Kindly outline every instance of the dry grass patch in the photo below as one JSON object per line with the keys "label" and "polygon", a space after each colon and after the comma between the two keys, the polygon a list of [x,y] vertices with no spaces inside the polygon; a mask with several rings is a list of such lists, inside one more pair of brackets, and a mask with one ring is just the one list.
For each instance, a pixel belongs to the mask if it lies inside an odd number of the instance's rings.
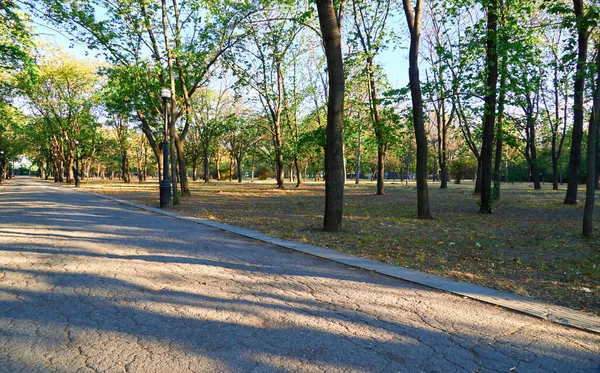
{"label": "dry grass patch", "polygon": [[[473,184],[450,185],[448,190],[440,190],[437,184],[430,184],[431,207],[435,220],[423,221],[416,219],[416,191],[415,184],[387,183],[385,196],[376,196],[374,183],[347,184],[345,194],[344,231],[336,234],[321,231],[324,200],[324,183],[308,183],[301,188],[288,187],[284,190],[276,190],[273,183],[264,183],[192,182],[192,197],[184,198],[172,210],[179,213],[256,230],[272,236],[313,244],[384,262],[440,275],[600,314],[600,239],[588,240],[580,235],[583,212],[582,203],[575,207],[562,205],[565,190],[552,191],[547,183],[541,191],[534,191],[530,184],[503,184],[501,200],[496,203],[494,214],[487,216],[478,214],[477,197],[472,194]],[[81,185],[90,190],[148,205],[158,207],[158,181],[126,185],[121,183],[93,180]],[[595,216],[596,229],[600,237],[600,211]],[[585,194],[581,188],[580,199]]]}

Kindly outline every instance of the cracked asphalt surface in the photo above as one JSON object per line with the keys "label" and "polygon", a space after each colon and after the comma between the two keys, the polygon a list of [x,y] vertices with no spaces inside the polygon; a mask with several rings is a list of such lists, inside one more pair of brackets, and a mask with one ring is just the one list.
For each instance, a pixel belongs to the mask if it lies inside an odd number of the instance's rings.
{"label": "cracked asphalt surface", "polygon": [[229,234],[204,226],[146,212],[33,179],[17,178],[0,187],[0,372],[278,372],[570,372],[600,373],[600,335],[579,331],[470,300]]}

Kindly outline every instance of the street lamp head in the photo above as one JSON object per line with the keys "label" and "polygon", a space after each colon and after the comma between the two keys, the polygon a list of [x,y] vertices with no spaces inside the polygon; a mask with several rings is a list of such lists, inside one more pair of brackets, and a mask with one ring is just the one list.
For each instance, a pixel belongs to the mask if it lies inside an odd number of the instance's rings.
{"label": "street lamp head", "polygon": [[171,98],[171,91],[169,89],[165,88],[164,87],[161,91],[161,96],[163,99],[167,99]]}

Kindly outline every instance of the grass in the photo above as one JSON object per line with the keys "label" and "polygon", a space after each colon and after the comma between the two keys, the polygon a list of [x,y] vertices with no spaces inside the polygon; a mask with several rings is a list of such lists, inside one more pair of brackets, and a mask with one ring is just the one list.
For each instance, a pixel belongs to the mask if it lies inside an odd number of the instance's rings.
{"label": "grass", "polygon": [[[429,184],[430,200],[434,220],[425,221],[416,219],[416,188],[414,184],[387,182],[385,196],[375,196],[375,184],[366,181],[358,185],[349,181],[345,188],[344,228],[341,233],[322,232],[324,201],[324,183],[306,183],[301,189],[289,184],[285,190],[275,189],[274,183],[260,182],[238,184],[227,182],[191,182],[192,197],[182,198],[181,203],[172,208],[174,212],[252,229],[274,236],[329,248],[359,256],[452,278],[562,305],[600,315],[600,239],[588,240],[581,235],[583,204],[572,206],[563,205],[565,190],[553,191],[550,184],[544,184],[542,190],[534,191],[531,184],[502,184],[501,198],[494,206],[493,215],[479,215],[477,205],[478,197],[473,195],[473,183],[450,184],[448,190],[439,190],[439,184]],[[157,181],[128,185],[115,181],[90,180],[81,184],[86,189],[157,207],[159,194]],[[600,204],[596,202],[595,230],[600,238]],[[580,188],[579,197],[584,199],[584,190]]]}

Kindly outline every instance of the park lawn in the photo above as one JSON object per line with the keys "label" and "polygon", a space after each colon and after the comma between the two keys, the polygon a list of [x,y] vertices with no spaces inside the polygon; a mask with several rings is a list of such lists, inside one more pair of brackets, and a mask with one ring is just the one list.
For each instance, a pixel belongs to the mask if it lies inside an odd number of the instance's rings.
{"label": "park lawn", "polygon": [[[560,191],[553,191],[550,184],[543,184],[543,190],[535,191],[530,183],[502,184],[501,199],[495,203],[493,215],[479,215],[477,205],[478,197],[473,195],[473,183],[449,184],[448,190],[441,190],[436,182],[429,185],[431,207],[434,220],[416,220],[416,187],[414,183],[386,182],[385,196],[375,196],[375,183],[361,181],[358,186],[349,180],[345,188],[344,228],[342,233],[327,233],[322,231],[324,200],[324,183],[306,183],[299,189],[289,182],[284,190],[277,190],[273,182],[214,182],[191,182],[192,197],[184,198],[173,208],[174,212],[260,231],[271,236],[293,240],[328,248],[375,260],[439,275],[574,308],[600,315],[600,239],[588,240],[581,235],[583,202],[576,206],[563,206],[566,184]],[[119,181],[87,180],[81,184],[85,189],[152,206],[159,207],[158,181],[126,184]],[[600,203],[596,202],[595,229],[600,237]],[[584,189],[580,187],[579,198],[584,198]]]}

